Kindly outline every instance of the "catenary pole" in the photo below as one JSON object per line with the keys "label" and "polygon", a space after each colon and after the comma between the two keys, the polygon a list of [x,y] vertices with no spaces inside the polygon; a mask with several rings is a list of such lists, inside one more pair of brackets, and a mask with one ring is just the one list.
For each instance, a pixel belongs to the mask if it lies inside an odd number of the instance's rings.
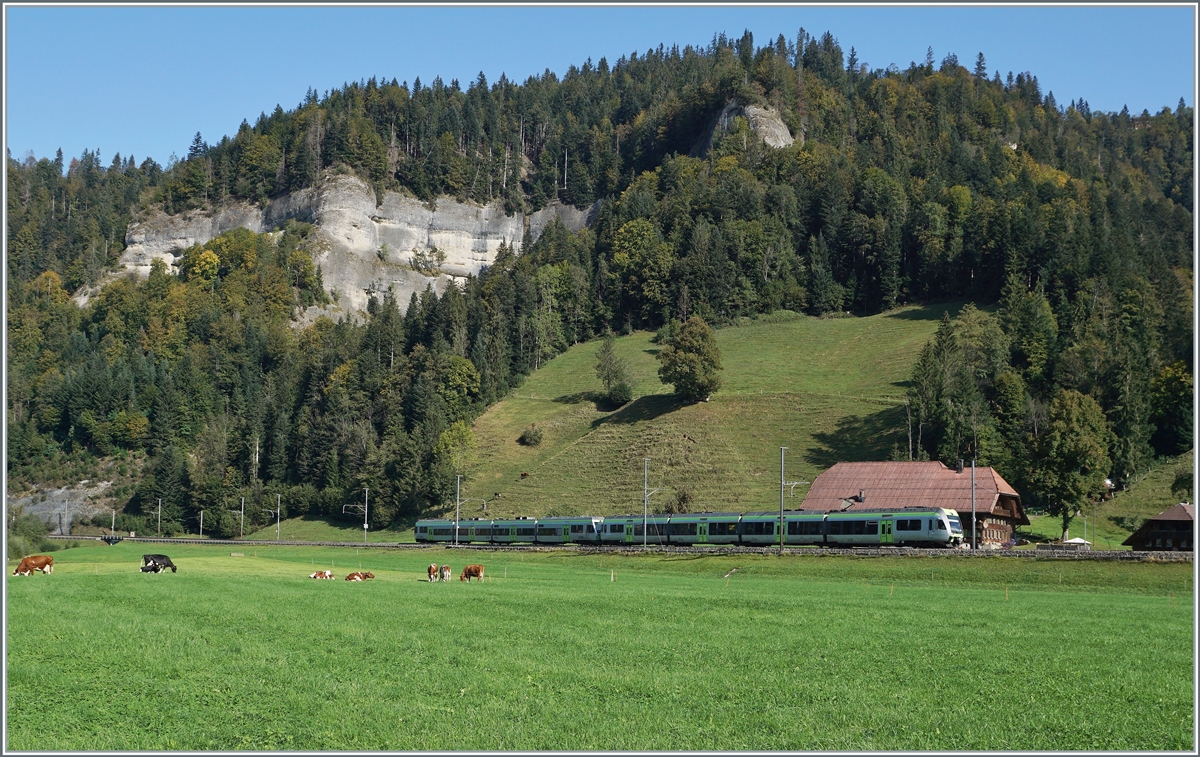
{"label": "catenary pole", "polygon": [[277,520],[277,541],[281,540],[280,539],[280,530],[281,508],[281,495],[277,493],[277,506],[276,510]]}
{"label": "catenary pole", "polygon": [[780,505],[779,516],[779,554],[783,555],[784,539],[783,529],[784,517],[784,497],[785,475],[785,452],[789,447],[780,446],[780,480],[779,501]]}
{"label": "catenary pole", "polygon": [[162,538],[161,537],[161,498],[158,499],[158,537]]}
{"label": "catenary pole", "polygon": [[975,481],[975,460],[972,458],[971,471],[971,496],[972,518],[972,551],[977,550],[977,535],[978,531],[976,521]]}

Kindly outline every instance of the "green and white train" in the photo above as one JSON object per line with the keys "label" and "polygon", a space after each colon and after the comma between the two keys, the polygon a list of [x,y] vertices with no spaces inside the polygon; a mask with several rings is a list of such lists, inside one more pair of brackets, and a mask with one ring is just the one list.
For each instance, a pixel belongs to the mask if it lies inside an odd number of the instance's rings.
{"label": "green and white train", "polygon": [[[752,512],[706,512],[675,515],[635,515],[494,519],[460,519],[455,536],[455,520],[426,519],[416,522],[416,542],[453,542],[475,544],[557,544],[570,543],[620,546],[641,544],[770,546],[780,544],[778,511]],[[790,511],[783,512],[784,544],[848,547],[902,546],[952,548],[963,542],[963,530],[957,511],[938,508],[905,508],[826,512]]]}

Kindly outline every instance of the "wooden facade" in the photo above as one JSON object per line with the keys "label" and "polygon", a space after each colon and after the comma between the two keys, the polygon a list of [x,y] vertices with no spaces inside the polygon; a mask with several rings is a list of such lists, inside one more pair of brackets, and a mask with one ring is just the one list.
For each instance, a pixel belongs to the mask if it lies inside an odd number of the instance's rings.
{"label": "wooden facade", "polygon": [[1175,551],[1194,551],[1194,505],[1182,503],[1159,514],[1145,523],[1133,534],[1123,542],[1123,546],[1129,546],[1134,550]]}

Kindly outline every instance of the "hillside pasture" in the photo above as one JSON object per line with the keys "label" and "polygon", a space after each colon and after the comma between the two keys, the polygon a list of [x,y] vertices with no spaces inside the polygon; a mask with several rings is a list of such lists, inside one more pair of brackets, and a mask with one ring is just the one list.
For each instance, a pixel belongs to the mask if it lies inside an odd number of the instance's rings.
{"label": "hillside pasture", "polygon": [[[955,315],[957,304],[906,308],[866,318],[774,317],[716,331],[724,367],[722,388],[707,402],[684,404],[658,378],[657,346],[648,332],[617,338],[614,351],[628,362],[634,377],[634,401],[617,410],[606,405],[594,368],[599,342],[583,343],[554,358],[475,422],[479,460],[464,482],[465,517],[479,515],[613,514],[642,510],[644,458],[650,458],[649,487],[663,489],[652,502],[652,509],[684,487],[693,495],[693,509],[753,510],[778,506],[779,446],[787,446],[787,479],[811,481],[821,471],[839,461],[888,459],[894,445],[907,443],[903,397],[913,361],[946,312]],[[535,447],[522,446],[516,440],[531,423],[543,431],[543,441]],[[801,503],[806,487],[797,487],[795,503]]]}
{"label": "hillside pasture", "polygon": [[[219,546],[171,547],[178,574],[138,574],[141,544],[57,552],[55,574],[8,580],[8,749],[21,750],[305,749],[310,750],[735,750],[1010,750],[1193,749],[1193,566],[1010,559],[619,555],[251,546],[238,558]],[[488,581],[432,585],[424,580],[428,563],[485,563]],[[361,568],[375,573],[374,581],[346,583],[344,573]],[[308,573],[332,567],[337,581],[312,581]]]}

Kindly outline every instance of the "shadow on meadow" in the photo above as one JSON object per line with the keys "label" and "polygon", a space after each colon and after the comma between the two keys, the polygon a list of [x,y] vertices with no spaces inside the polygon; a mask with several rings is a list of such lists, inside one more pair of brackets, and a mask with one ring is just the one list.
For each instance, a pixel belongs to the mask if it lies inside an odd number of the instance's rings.
{"label": "shadow on meadow", "polygon": [[833,432],[817,432],[812,435],[817,444],[805,454],[806,461],[823,469],[844,461],[881,461],[890,459],[893,446],[898,443],[904,448],[907,443],[905,436],[905,411],[902,405],[863,416],[850,415],[840,418]]}
{"label": "shadow on meadow", "polygon": [[888,314],[884,317],[903,320],[940,321],[944,313],[950,312],[951,318],[955,318],[964,304],[960,302],[953,302],[949,303],[935,303],[913,308],[908,308]]}
{"label": "shadow on meadow", "polygon": [[597,429],[606,424],[632,424],[644,421],[652,420],[693,403],[691,403],[674,394],[653,394],[640,397],[625,405],[616,412],[593,421],[591,425],[593,430]]}

